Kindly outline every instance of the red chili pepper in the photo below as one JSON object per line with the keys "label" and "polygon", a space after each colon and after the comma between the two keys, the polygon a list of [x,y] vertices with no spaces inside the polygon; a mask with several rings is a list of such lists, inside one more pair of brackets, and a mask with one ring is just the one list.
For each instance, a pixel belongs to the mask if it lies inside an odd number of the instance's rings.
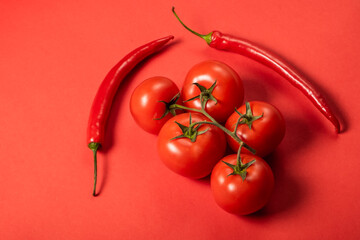
{"label": "red chili pepper", "polygon": [[187,27],[180,19],[175,12],[174,7],[172,9],[174,14],[181,24],[188,30],[194,34],[202,38],[207,42],[209,46],[216,49],[228,51],[240,54],[257,61],[269,67],[281,75],[304,94],[335,127],[336,132],[340,133],[340,125],[338,120],[332,112],[325,100],[319,92],[307,81],[302,77],[292,68],[271,54],[250,42],[244,39],[239,38],[226,34],[224,34],[218,31],[213,31],[205,35],[200,34]]}
{"label": "red chili pepper", "polygon": [[156,52],[170,40],[174,38],[173,36],[167,36],[150,42],[137,48],[128,54],[122,59],[111,69],[102,82],[93,101],[89,119],[87,133],[88,147],[93,151],[94,157],[94,180],[93,195],[96,196],[97,167],[97,150],[104,142],[105,128],[112,103],[115,95],[120,84],[127,74],[140,62],[148,56]]}

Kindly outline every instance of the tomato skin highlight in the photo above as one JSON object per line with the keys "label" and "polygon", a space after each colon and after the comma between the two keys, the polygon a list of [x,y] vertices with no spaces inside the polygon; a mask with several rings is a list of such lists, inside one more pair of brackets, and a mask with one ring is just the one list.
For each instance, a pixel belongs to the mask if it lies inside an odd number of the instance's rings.
{"label": "tomato skin highlight", "polygon": [[[224,156],[226,149],[226,139],[224,133],[218,127],[207,124],[202,125],[198,130],[201,131],[208,129],[208,131],[202,134],[198,135],[195,142],[191,142],[191,140],[187,138],[171,139],[182,134],[180,127],[174,121],[186,126],[189,126],[189,119],[190,113],[182,113],[168,120],[162,128],[158,136],[158,140],[157,145],[159,156],[162,161],[168,168],[176,173],[189,178],[196,179],[202,178],[210,174],[215,164]],[[191,113],[192,123],[202,121],[208,121],[210,120],[201,114],[195,113]]]}
{"label": "tomato skin highlight", "polygon": [[[266,156],[275,150],[275,149],[281,142],[285,135],[286,126],[285,121],[282,115],[278,109],[274,106],[268,103],[260,101],[252,101],[249,102],[254,116],[258,116],[263,114],[263,116],[253,122],[251,129],[246,124],[242,124],[238,126],[237,133],[241,140],[256,150],[256,155],[262,157]],[[236,124],[238,120],[239,116],[235,111],[228,119],[225,125],[225,127],[231,131],[234,131]],[[240,145],[235,140],[227,136],[227,140],[230,147],[236,153]],[[242,105],[241,107],[237,109],[240,113],[244,114],[246,111],[246,106]],[[251,154],[247,149],[243,148],[242,152]]]}
{"label": "tomato skin highlight", "polygon": [[[200,94],[199,88],[192,83],[198,83],[208,89],[216,80],[216,86],[213,91],[213,96],[217,99],[218,103],[216,104],[213,100],[209,100],[206,105],[205,110],[216,120],[221,123],[224,123],[234,110],[234,109],[242,104],[244,97],[244,88],[241,80],[238,74],[229,66],[221,62],[213,60],[201,62],[192,67],[187,74],[183,86],[181,93],[181,96],[184,101],[192,98]],[[201,109],[201,104],[199,99],[184,102],[184,106],[192,108]]]}
{"label": "tomato skin highlight", "polygon": [[[136,123],[144,130],[148,132],[153,134],[157,134],[166,121],[173,117],[172,113],[168,113],[164,118],[157,120],[156,119],[162,116],[166,109],[165,104],[159,101],[169,102],[174,96],[180,92],[176,84],[171,80],[165,77],[159,76],[155,76],[145,80],[137,86],[132,94],[130,101],[130,110],[133,117]],[[183,101],[179,98],[178,102],[180,103]],[[178,113],[183,112],[180,110],[175,111]]]}
{"label": "tomato skin highlight", "polygon": [[210,181],[211,185],[211,190],[216,203],[227,212],[238,215],[247,215],[255,212],[263,208],[270,199],[274,186],[274,178],[273,173],[269,165],[260,157],[246,154],[241,154],[241,159],[244,164],[255,159],[255,161],[247,170],[247,175],[245,181],[243,181],[240,175],[229,175],[234,171],[222,161],[235,165],[237,161],[237,154],[233,154],[225,157],[216,164],[212,172]]}

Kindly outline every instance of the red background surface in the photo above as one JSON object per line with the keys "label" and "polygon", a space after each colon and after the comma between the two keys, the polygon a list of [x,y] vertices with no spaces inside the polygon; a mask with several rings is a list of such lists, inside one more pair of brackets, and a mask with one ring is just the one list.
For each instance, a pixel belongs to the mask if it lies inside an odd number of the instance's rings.
{"label": "red background surface", "polygon": [[[0,239],[254,239],[358,239],[360,235],[359,181],[360,151],[358,144],[360,108],[359,99],[360,25],[360,2],[356,0],[280,1],[204,1],[165,1],[43,1],[0,1],[0,8],[0,127]],[[128,106],[131,92],[142,80],[155,75],[171,77],[180,87],[189,67],[207,58],[226,62],[238,72],[244,82],[247,100],[265,100],[275,105],[282,111],[287,123],[286,136],[279,148],[267,160],[275,173],[276,185],[272,199],[262,211],[246,217],[239,217],[226,213],[215,204],[210,192],[208,179],[197,181],[186,179],[171,172],[160,162],[156,150],[156,136],[145,133],[132,121]],[[206,33],[216,29],[249,39],[285,58],[313,82],[326,97],[339,117],[345,130],[342,134],[336,135],[330,123],[298,92],[274,72],[244,57],[208,48],[204,42],[183,29],[171,13],[171,5],[176,5],[178,13],[186,23],[198,31]],[[92,197],[93,164],[92,155],[86,144],[86,128],[90,106],[98,86],[109,69],[128,52],[140,45],[172,33],[176,39],[169,48],[144,63],[129,75],[116,97],[109,121],[105,151],[99,153],[99,197]]]}

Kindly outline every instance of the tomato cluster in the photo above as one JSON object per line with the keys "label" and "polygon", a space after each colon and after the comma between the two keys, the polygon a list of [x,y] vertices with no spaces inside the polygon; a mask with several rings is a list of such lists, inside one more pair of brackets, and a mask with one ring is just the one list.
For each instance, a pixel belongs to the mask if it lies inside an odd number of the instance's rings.
{"label": "tomato cluster", "polygon": [[[241,80],[237,73],[227,64],[217,61],[204,61],[192,67],[186,76],[181,91],[170,79],[158,76],[147,79],[136,88],[131,96],[130,105],[131,114],[138,125],[146,131],[158,135],[157,147],[160,158],[169,169],[185,177],[196,179],[202,178],[211,174],[210,182],[213,195],[216,202],[221,208],[233,214],[244,215],[252,213],[260,209],[269,201],[274,185],[274,177],[271,169],[263,158],[275,150],[282,140],[285,134],[285,122],[283,117],[276,107],[266,102],[254,101],[243,104],[244,96],[244,88]],[[225,156],[227,145],[236,153]]]}

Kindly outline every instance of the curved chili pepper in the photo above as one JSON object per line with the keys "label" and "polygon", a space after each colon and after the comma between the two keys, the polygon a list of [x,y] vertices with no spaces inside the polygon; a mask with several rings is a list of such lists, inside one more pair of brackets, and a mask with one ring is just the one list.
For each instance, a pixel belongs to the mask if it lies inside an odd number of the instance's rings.
{"label": "curved chili pepper", "polygon": [[292,68],[276,57],[250,42],[249,41],[216,31],[213,31],[205,35],[200,34],[187,27],[180,19],[175,12],[174,7],[172,9],[174,14],[181,24],[188,30],[194,34],[204,39],[210,47],[221,50],[228,51],[240,54],[250,58],[269,67],[278,73],[294,86],[302,92],[318,109],[335,127],[336,132],[340,133],[340,125],[338,120],[330,109],[323,96],[306,80],[302,77]]}
{"label": "curved chili pepper", "polygon": [[140,62],[148,56],[156,52],[170,40],[174,38],[173,36],[168,36],[150,42],[137,48],[129,53],[114,66],[108,73],[102,82],[93,101],[90,113],[88,124],[87,135],[88,147],[93,151],[94,159],[94,180],[93,195],[96,196],[97,167],[97,151],[104,142],[105,128],[112,103],[115,95],[120,84],[127,74]]}

